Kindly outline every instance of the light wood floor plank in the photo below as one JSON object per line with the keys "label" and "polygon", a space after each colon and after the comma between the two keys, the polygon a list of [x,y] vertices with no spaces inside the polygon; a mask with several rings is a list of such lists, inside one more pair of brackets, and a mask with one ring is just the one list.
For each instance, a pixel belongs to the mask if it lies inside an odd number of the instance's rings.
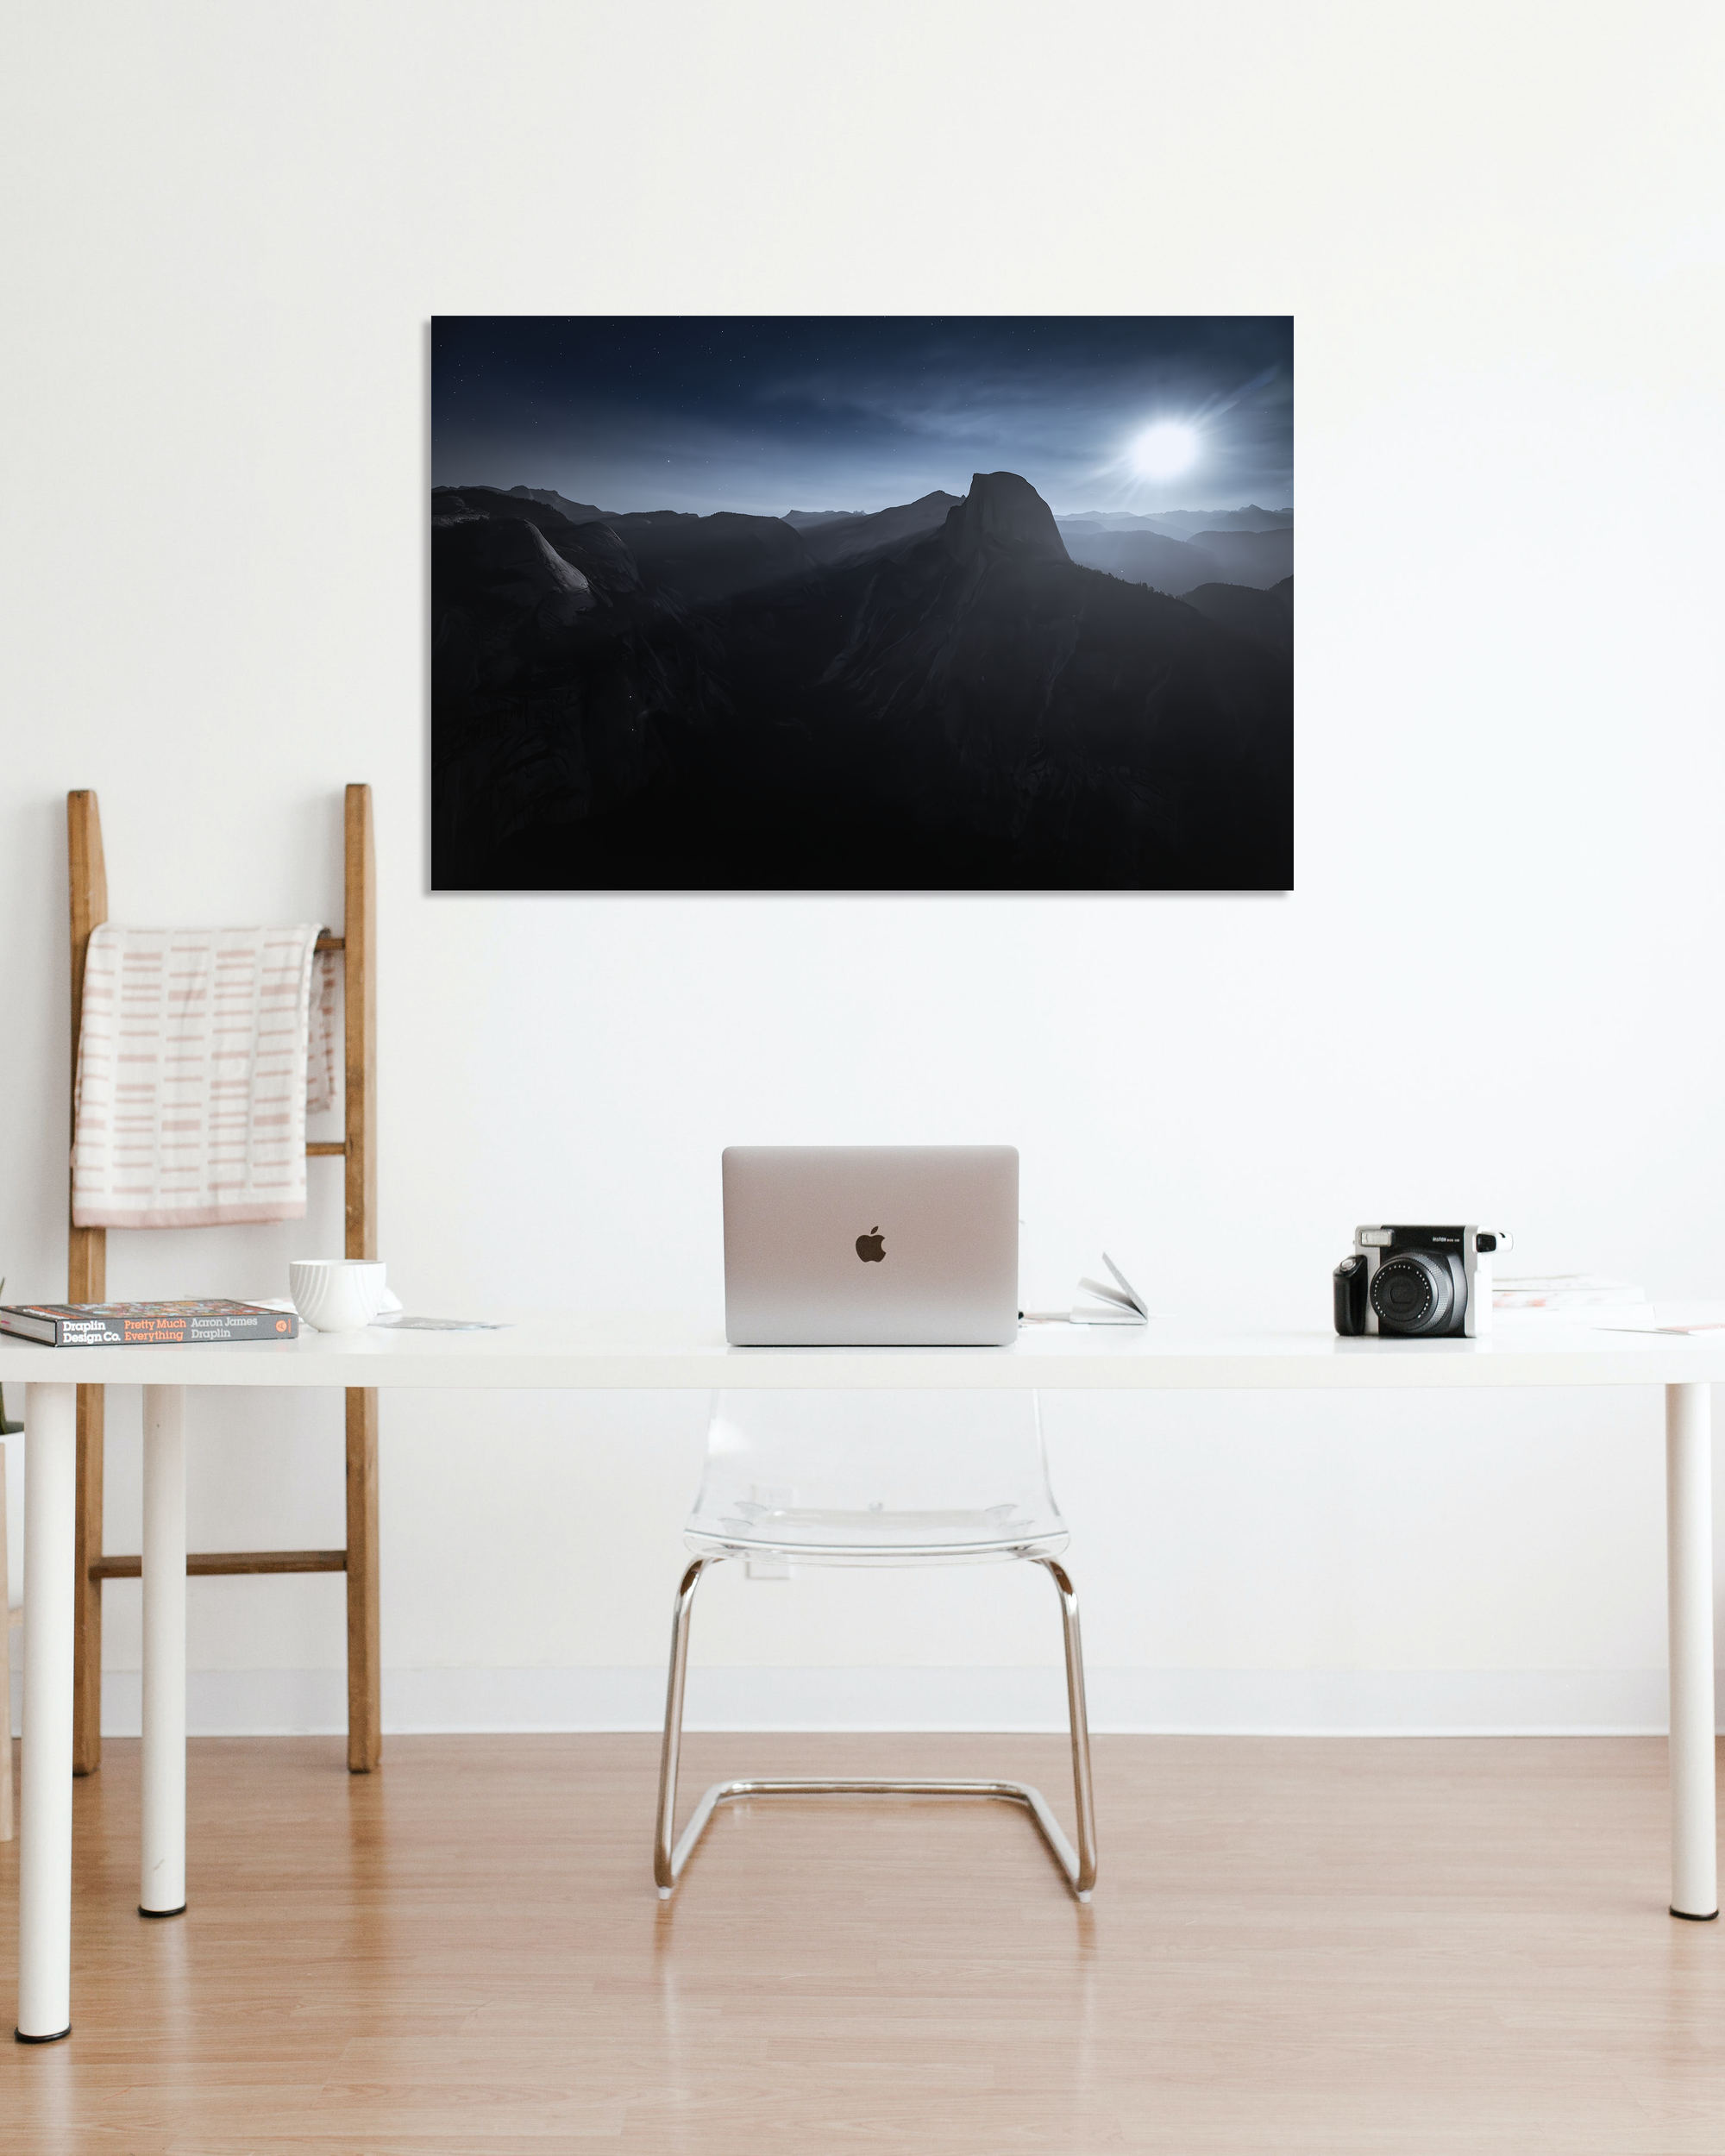
{"label": "light wood floor plank", "polygon": [[[135,1916],[138,1746],[110,1742],[100,1775],[76,1784],[73,2040],[63,2046],[0,2049],[0,2142],[9,2155],[522,2156],[588,2145],[674,2156],[818,2156],[844,2150],[1238,2156],[1719,2156],[1725,2148],[1725,1929],[1667,1917],[1665,1748],[1654,1740],[1099,1739],[1095,1766],[1103,1871],[1093,1907],[1078,1908],[1022,1815],[1003,1807],[881,1802],[762,1802],[720,1815],[668,1908],[651,1888],[651,1739],[392,1739],[380,1774],[350,1777],[340,1739],[196,1740],[191,1747],[189,1915],[159,1924]],[[691,1737],[685,1800],[724,1773],[944,1772],[1036,1778],[1065,1810],[1064,1745],[1026,1737]],[[16,1939],[17,1844],[0,1846],[0,1940]]]}

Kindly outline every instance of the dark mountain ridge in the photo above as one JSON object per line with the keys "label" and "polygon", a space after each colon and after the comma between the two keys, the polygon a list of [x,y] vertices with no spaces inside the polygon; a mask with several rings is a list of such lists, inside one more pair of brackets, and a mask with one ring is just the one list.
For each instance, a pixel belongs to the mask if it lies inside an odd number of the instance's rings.
{"label": "dark mountain ridge", "polygon": [[477,484],[469,486],[433,487],[433,496],[460,494],[466,497],[494,498],[532,503],[549,509],[574,523],[599,520],[605,513],[594,506],[569,501],[554,490],[518,485],[507,489]]}
{"label": "dark mountain ridge", "polygon": [[469,488],[433,490],[434,524],[452,514],[532,523],[572,563],[587,572],[590,554],[606,551],[626,566],[634,582],[687,604],[698,605],[807,576],[812,563],[800,536],[780,519],[723,511],[705,517],[668,510],[569,517],[545,501],[546,490]]}
{"label": "dark mountain ridge", "polygon": [[1089,511],[1062,513],[1057,519],[1063,531],[1069,525],[1095,530],[1154,531],[1187,541],[1204,530],[1258,530],[1290,528],[1294,521],[1293,509],[1266,510],[1250,504],[1243,508],[1225,511],[1176,511],[1160,512]]}
{"label": "dark mountain ridge", "polygon": [[605,513],[595,506],[571,502],[553,490],[535,488],[519,485],[506,490],[512,496],[530,499],[553,509],[573,523],[579,523],[600,520]]}
{"label": "dark mountain ridge", "polygon": [[986,566],[1007,556],[1020,562],[1034,560],[1068,561],[1070,557],[1051,510],[1032,486],[1019,475],[1001,472],[974,474],[969,493],[946,513],[942,524],[942,543],[957,562]]}
{"label": "dark mountain ridge", "polygon": [[807,580],[813,563],[801,535],[781,519],[722,511],[705,517],[667,511],[608,517],[606,524],[628,548],[649,588],[672,592],[696,605],[726,599],[749,590]]}
{"label": "dark mountain ridge", "polygon": [[683,608],[646,589],[629,548],[606,523],[572,522],[543,505],[492,490],[436,491],[432,538],[433,861],[438,888],[490,881],[486,862],[526,833],[574,829],[649,785],[667,753],[652,715],[676,709],[699,724],[717,720],[724,705]]}
{"label": "dark mountain ridge", "polygon": [[802,529],[801,536],[812,560],[829,567],[879,554],[938,527],[960,498],[937,490],[912,503],[851,517],[824,520]]}
{"label": "dark mountain ridge", "polygon": [[[1224,623],[1226,599],[1192,606],[1076,561],[1046,503],[1019,474],[975,474],[969,493],[800,528],[786,520],[652,511],[575,523],[528,490],[441,489],[434,498],[434,749],[438,776],[434,880],[439,887],[1284,887],[1290,880],[1291,678],[1287,664],[1249,622]],[[815,550],[833,534],[844,542],[832,561]]]}
{"label": "dark mountain ridge", "polygon": [[1069,559],[1046,504],[1015,474],[979,475],[938,536],[879,565],[862,598],[850,636],[822,678],[875,713],[932,844],[956,830],[1019,870],[1017,879],[1119,888],[1169,872],[1178,883],[1245,882],[1270,845],[1291,768],[1291,703],[1283,671],[1266,653],[1222,630],[1177,601],[1088,569]]}
{"label": "dark mountain ridge", "polygon": [[1294,581],[1292,575],[1266,590],[1224,583],[1205,584],[1186,592],[1185,603],[1226,629],[1252,638],[1291,664],[1294,654],[1293,595]]}
{"label": "dark mountain ridge", "polygon": [[1120,579],[1178,596],[1205,582],[1220,580],[1224,573],[1217,557],[1200,546],[1156,531],[1078,529],[1068,524],[1063,536],[1073,560]]}
{"label": "dark mountain ridge", "polygon": [[1196,534],[1189,543],[1210,555],[1219,563],[1224,582],[1266,589],[1294,573],[1294,535],[1291,527],[1258,531],[1225,529],[1208,530]]}

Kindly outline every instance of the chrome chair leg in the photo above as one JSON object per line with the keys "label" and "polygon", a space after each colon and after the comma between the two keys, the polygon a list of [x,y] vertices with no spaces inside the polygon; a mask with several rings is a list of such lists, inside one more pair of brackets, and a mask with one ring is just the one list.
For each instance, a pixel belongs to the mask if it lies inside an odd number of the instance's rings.
{"label": "chrome chair leg", "polygon": [[[702,1557],[691,1563],[683,1575],[675,1596],[660,1777],[655,1854],[655,1877],[661,1899],[668,1898],[688,1852],[685,1849],[674,1858],[673,1839],[690,1626],[694,1595],[703,1574],[714,1559]],[[685,1841],[693,1846],[693,1836],[685,1836]]]}
{"label": "chrome chair leg", "polygon": [[1069,1574],[1054,1558],[1039,1559],[1053,1582],[1060,1599],[1063,1620],[1075,1806],[1079,1835],[1076,1871],[1068,1875],[1079,1900],[1088,1902],[1097,1872],[1092,1777],[1078,1600]]}
{"label": "chrome chair leg", "polygon": [[675,1595],[653,1870],[660,1899],[668,1899],[719,1803],[748,1797],[787,1796],[896,1795],[1005,1801],[1018,1803],[1027,1811],[1080,1902],[1089,1902],[1097,1871],[1093,1796],[1077,1597],[1068,1573],[1052,1558],[1041,1558],[1060,1595],[1063,1626],[1071,1752],[1079,1844],[1076,1853],[1039,1789],[1018,1782],[859,1777],[735,1780],[712,1784],[702,1794],[681,1836],[673,1842],[688,1642],[693,1599],[702,1575],[718,1558],[706,1557],[690,1563]]}

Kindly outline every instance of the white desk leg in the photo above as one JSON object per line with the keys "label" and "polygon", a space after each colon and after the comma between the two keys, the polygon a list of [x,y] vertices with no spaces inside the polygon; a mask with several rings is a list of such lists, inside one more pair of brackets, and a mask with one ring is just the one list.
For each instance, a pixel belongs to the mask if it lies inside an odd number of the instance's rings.
{"label": "white desk leg", "polygon": [[47,2043],[69,2034],[72,1849],[74,1538],[76,1465],[75,1388],[70,1383],[29,1382],[26,1390],[25,1633],[19,1915],[18,2039]]}
{"label": "white desk leg", "polygon": [[1717,1915],[1710,1418],[1710,1388],[1702,1382],[1666,1386],[1666,1431],[1671,1787],[1672,1860],[1672,1914],[1703,1921]]}
{"label": "white desk leg", "polygon": [[143,1396],[142,1673],[142,1771],[141,1914],[153,1918],[179,1915],[185,1907],[186,1544],[184,1387],[146,1386]]}

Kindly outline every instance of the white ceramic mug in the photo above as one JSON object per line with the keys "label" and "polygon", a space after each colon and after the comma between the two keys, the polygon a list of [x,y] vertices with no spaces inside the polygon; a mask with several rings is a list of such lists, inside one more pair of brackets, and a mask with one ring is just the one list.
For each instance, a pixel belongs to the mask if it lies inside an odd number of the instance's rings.
{"label": "white ceramic mug", "polygon": [[365,1328],[382,1308],[386,1296],[386,1264],[379,1260],[307,1259],[290,1263],[290,1293],[296,1312],[305,1325],[320,1332],[349,1332]]}

